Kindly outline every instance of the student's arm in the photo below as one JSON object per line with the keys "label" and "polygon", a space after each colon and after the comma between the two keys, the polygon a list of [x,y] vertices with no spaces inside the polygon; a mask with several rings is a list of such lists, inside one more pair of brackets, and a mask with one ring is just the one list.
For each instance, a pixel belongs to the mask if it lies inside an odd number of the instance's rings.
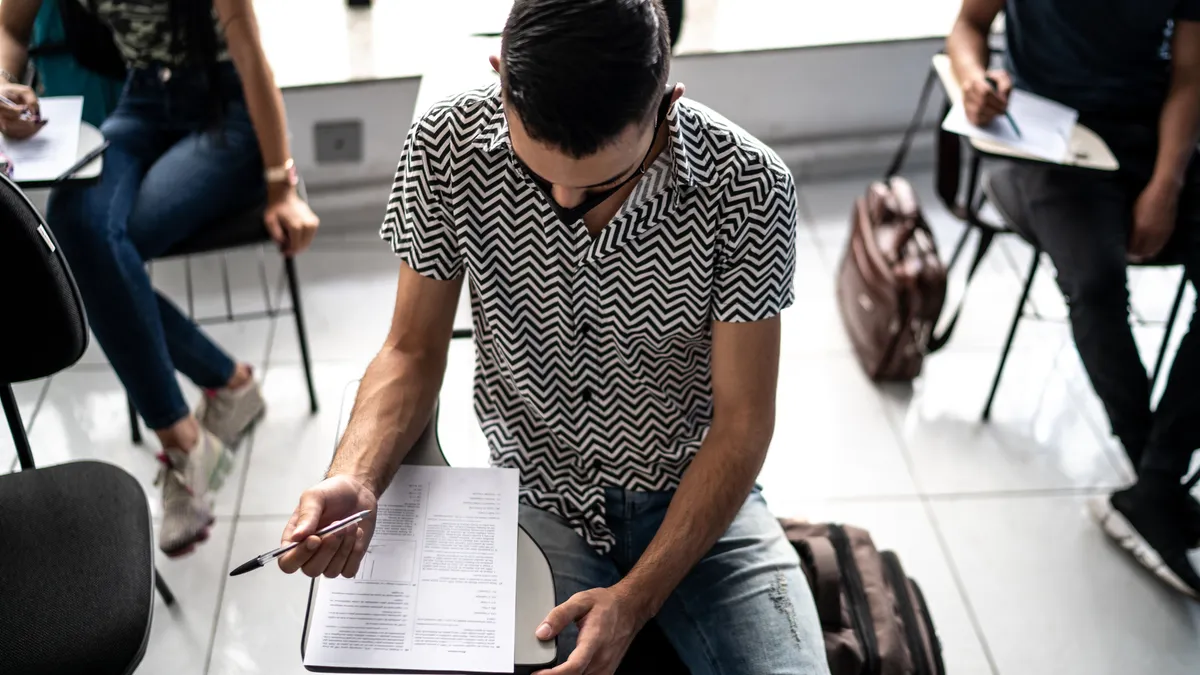
{"label": "student's arm", "polygon": [[[3,0],[0,4],[0,68],[14,79],[22,78],[27,64],[28,46],[36,17],[41,7],[41,0]],[[37,96],[29,87],[11,82],[6,78],[0,76],[0,94],[18,104],[16,108],[0,104],[0,132],[9,137],[21,139],[31,136],[43,125],[37,122],[19,119],[26,109],[37,111]]]}
{"label": "student's arm", "polygon": [[463,275],[464,265],[453,215],[443,206],[436,178],[428,174],[427,143],[436,142],[428,131],[440,125],[428,122],[431,115],[455,113],[449,107],[428,114],[409,128],[381,232],[402,260],[391,327],[382,349],[370,364],[360,384],[353,413],[327,474],[328,479],[305,492],[282,536],[284,544],[308,538],[307,543],[279,559],[280,568],[289,573],[302,569],[308,576],[354,576],[375,526],[373,516],[342,536],[331,535],[325,543],[310,534],[329,523],[362,510],[374,510],[377,498],[383,494],[397,469],[429,421],[440,389]]}
{"label": "student's arm", "polygon": [[586,614],[588,620],[581,625],[577,646],[567,662],[542,675],[573,675],[577,673],[613,673],[637,632],[652,618],[686,575],[725,532],[748,497],[765,458],[774,428],[775,399],[780,343],[780,323],[778,317],[750,323],[714,323],[711,360],[714,415],[710,430],[678,487],[656,536],[628,575],[614,586],[578,593],[547,616],[548,629],[537,636],[545,640]]}
{"label": "student's arm", "polygon": [[1171,78],[1170,87],[1159,120],[1159,141],[1155,166],[1152,178],[1137,200],[1134,211],[1134,225],[1129,244],[1130,258],[1136,262],[1148,260],[1160,253],[1174,231],[1178,203],[1189,162],[1196,152],[1197,141],[1200,136],[1200,21],[1176,20],[1172,45]]}
{"label": "student's arm", "polygon": [[[946,42],[946,51],[950,58],[955,76],[960,85],[968,118],[974,125],[986,125],[1006,110],[1012,82],[1007,72],[1000,70],[988,71],[989,54],[988,37],[992,24],[999,12],[1004,9],[1005,0],[963,0],[963,5]],[[998,91],[993,90],[987,80],[989,76],[996,82]]]}
{"label": "student's arm", "polygon": [[[249,113],[257,136],[264,167],[268,169],[284,166],[291,158],[283,99],[262,46],[252,0],[215,0],[214,4],[227,42],[230,55],[241,79]],[[264,215],[266,227],[285,255],[293,256],[306,249],[315,236],[319,221],[289,183],[279,181],[268,184],[268,205]]]}
{"label": "student's arm", "polygon": [[776,162],[748,166],[739,180],[740,194],[755,196],[730,200],[728,221],[722,226],[712,305],[712,337],[710,363],[713,415],[707,435],[680,482],[655,537],[626,577],[613,586],[579,593],[553,610],[537,633],[542,640],[557,634],[573,621],[580,625],[577,647],[565,663],[540,675],[569,675],[614,672],[637,631],[656,614],[669,595],[726,531],[747,499],[763,463],[774,430],[776,389],[780,343],[780,313],[793,302],[797,211],[795,188],[791,175]]}
{"label": "student's arm", "polygon": [[398,283],[392,326],[384,345],[369,365],[359,387],[351,418],[327,474],[327,479],[304,492],[282,536],[283,544],[308,538],[308,542],[278,559],[280,568],[289,574],[302,568],[307,576],[354,576],[373,532],[374,518],[365,519],[359,527],[326,537],[324,542],[311,534],[321,527],[362,510],[375,510],[377,498],[382,495],[404,458],[429,422],[441,386],[462,279],[443,281],[427,278],[402,262]]}

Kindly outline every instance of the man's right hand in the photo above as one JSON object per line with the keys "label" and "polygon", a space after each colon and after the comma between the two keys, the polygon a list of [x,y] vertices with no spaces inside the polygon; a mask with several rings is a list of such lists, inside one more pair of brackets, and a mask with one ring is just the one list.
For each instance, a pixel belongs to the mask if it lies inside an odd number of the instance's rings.
{"label": "man's right hand", "polygon": [[[278,562],[280,569],[289,574],[302,570],[306,576],[315,577],[321,575],[331,578],[341,575],[349,578],[356,574],[373,533],[376,516],[377,500],[373,492],[358,480],[344,475],[334,475],[308,489],[301,496],[300,501],[283,533],[281,545],[303,540],[301,545],[279,558]],[[372,513],[356,527],[318,538],[313,533],[335,521],[349,516],[367,509]]]}
{"label": "man's right hand", "polygon": [[[1013,87],[1012,79],[1006,71],[997,69],[980,74],[962,82],[963,100],[968,121],[977,126],[985,126],[1007,110],[1009,95]],[[994,90],[988,79],[989,78],[997,84]]]}
{"label": "man's right hand", "polygon": [[14,107],[4,104],[0,104],[0,133],[7,137],[20,140],[31,137],[44,126],[45,122],[40,117],[37,96],[31,88],[17,84],[5,83],[0,85],[0,94],[15,103],[18,107]]}

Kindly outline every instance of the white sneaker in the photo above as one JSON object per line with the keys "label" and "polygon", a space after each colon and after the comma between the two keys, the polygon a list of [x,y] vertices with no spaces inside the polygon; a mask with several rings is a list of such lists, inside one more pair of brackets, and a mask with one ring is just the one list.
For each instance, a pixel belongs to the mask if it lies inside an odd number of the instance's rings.
{"label": "white sneaker", "polygon": [[266,409],[265,400],[258,382],[251,377],[250,381],[238,389],[225,389],[205,390],[204,397],[194,413],[202,427],[217,436],[227,447],[234,448],[251,426],[265,414]]}
{"label": "white sneaker", "polygon": [[189,453],[177,448],[168,448],[158,456],[162,465],[155,483],[162,486],[163,518],[159,536],[159,548],[170,557],[180,556],[190,552],[196,544],[207,539],[213,521],[210,493],[220,488],[232,467],[232,455],[216,436],[201,428],[197,444]]}

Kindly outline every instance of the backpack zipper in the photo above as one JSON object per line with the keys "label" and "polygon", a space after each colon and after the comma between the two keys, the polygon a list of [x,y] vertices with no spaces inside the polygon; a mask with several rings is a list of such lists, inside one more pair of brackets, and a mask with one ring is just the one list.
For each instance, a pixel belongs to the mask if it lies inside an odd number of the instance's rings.
{"label": "backpack zipper", "polygon": [[850,612],[856,633],[864,648],[865,658],[863,675],[880,675],[880,659],[874,624],[869,609],[869,605],[860,571],[854,558],[849,538],[842,525],[832,524],[829,527],[829,540],[833,545],[845,585],[850,598]]}
{"label": "backpack zipper", "polygon": [[915,599],[921,610],[920,616],[932,646],[932,652],[934,675],[945,675],[946,671],[942,654],[942,645],[932,621],[930,612],[922,590],[918,584],[913,581],[912,586],[915,593]]}
{"label": "backpack zipper", "polygon": [[912,598],[909,593],[907,580],[896,554],[891,551],[885,551],[880,556],[898,604],[906,638],[914,667],[914,675],[932,675],[929,671],[929,661],[924,642],[918,626],[918,621]]}

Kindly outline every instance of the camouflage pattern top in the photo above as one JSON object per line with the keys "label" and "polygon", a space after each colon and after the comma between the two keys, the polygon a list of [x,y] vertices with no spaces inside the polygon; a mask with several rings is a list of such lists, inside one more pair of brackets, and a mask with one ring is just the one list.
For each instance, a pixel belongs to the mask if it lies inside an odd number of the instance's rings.
{"label": "camouflage pattern top", "polygon": [[[168,0],[79,0],[99,17],[112,30],[115,43],[130,68],[142,68],[154,65],[183,65],[188,61],[184,49],[173,44]],[[214,12],[214,27],[217,32],[218,46],[218,59],[223,61],[229,59],[225,41]]]}

